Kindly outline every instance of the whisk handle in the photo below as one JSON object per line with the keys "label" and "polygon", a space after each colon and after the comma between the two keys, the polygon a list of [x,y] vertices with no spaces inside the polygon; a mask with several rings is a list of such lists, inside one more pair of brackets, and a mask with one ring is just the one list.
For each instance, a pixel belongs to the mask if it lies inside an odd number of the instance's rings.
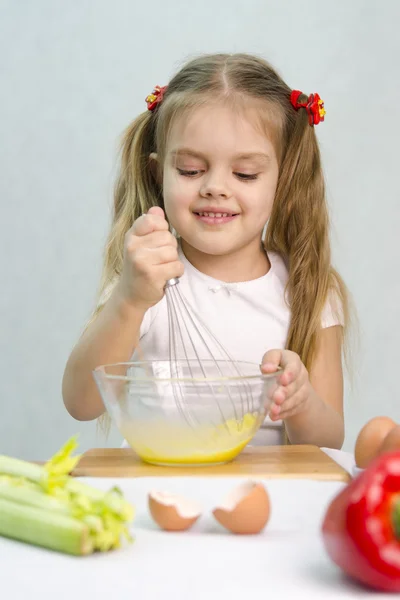
{"label": "whisk handle", "polygon": [[179,283],[179,278],[172,278],[168,280],[167,280],[165,288],[166,287],[171,287]]}

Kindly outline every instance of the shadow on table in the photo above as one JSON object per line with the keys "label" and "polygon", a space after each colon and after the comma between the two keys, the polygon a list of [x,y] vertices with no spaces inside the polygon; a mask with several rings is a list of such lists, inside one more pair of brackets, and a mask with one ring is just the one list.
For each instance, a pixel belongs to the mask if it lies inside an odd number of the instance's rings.
{"label": "shadow on table", "polygon": [[340,594],[346,591],[351,593],[353,597],[358,598],[356,597],[364,598],[368,595],[374,596],[376,598],[387,598],[387,594],[377,592],[352,579],[345,574],[337,567],[333,564],[324,564],[320,562],[316,562],[307,566],[307,577],[324,586],[329,588],[330,591],[337,591],[339,599],[341,597]]}

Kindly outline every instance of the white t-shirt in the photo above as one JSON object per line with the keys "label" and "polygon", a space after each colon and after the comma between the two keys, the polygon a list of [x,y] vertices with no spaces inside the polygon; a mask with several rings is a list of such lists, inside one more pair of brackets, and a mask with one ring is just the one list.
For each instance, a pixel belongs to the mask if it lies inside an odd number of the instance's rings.
{"label": "white t-shirt", "polygon": [[[135,351],[132,357],[133,362],[143,357],[147,360],[167,360],[170,356],[170,339],[167,294],[180,292],[181,296],[177,301],[175,325],[181,326],[183,341],[188,358],[196,358],[196,352],[202,359],[213,358],[226,358],[219,346],[220,343],[226,352],[237,361],[246,361],[260,364],[265,352],[271,349],[285,349],[290,319],[290,310],[284,299],[285,286],[288,279],[288,270],[282,257],[275,253],[268,253],[271,268],[267,274],[257,279],[233,284],[222,282],[200,272],[188,261],[179,246],[179,256],[184,265],[185,270],[174,290],[168,290],[162,300],[146,312],[140,331],[140,354]],[[273,445],[282,443],[283,428],[282,421],[273,422],[267,417],[263,426],[254,439],[252,444]],[[331,302],[327,302],[322,317],[322,328],[341,324],[341,317],[333,310]],[[199,324],[199,318],[205,323],[207,330],[200,326],[201,336],[206,339],[207,347],[201,344],[195,326],[191,325],[191,319],[185,310],[185,306],[189,308],[195,322]],[[179,344],[179,336],[175,335],[175,348],[178,358],[182,358],[182,344]],[[186,333],[187,325],[196,351],[193,348]]]}

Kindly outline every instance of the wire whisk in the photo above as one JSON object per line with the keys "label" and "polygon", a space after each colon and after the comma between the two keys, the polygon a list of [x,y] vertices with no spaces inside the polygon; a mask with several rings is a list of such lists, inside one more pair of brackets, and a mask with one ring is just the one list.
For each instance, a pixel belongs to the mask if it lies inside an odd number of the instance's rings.
{"label": "wire whisk", "polygon": [[[180,288],[178,277],[167,281],[165,288],[168,316],[169,342],[169,357],[171,369],[171,376],[174,380],[173,389],[174,398],[179,410],[189,424],[195,425],[197,421],[197,410],[194,414],[190,408],[190,400],[187,396],[187,386],[184,394],[179,383],[180,378],[202,379],[204,385],[195,387],[198,401],[205,401],[214,403],[222,419],[226,420],[225,411],[234,416],[239,428],[246,414],[254,412],[256,408],[250,384],[243,377],[248,374],[243,373],[235,360],[208,327],[205,322],[189,303]],[[221,396],[229,399],[229,410],[224,411],[224,404],[220,400]],[[235,379],[233,387],[232,383],[231,378]]]}

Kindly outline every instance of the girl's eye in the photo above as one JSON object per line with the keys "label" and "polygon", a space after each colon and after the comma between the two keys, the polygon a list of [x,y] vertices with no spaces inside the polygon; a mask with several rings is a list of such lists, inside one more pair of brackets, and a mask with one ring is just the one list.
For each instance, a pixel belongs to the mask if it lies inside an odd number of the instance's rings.
{"label": "girl's eye", "polygon": [[200,171],[196,170],[188,170],[180,169],[178,168],[177,170],[180,175],[187,177],[193,177],[197,175]]}
{"label": "girl's eye", "polygon": [[[199,170],[188,170],[177,168],[178,173],[182,176],[189,177],[194,177],[201,173],[203,171]],[[256,180],[258,178],[258,174],[247,174],[241,173],[235,172],[237,173],[233,173],[241,180],[246,181]]]}
{"label": "girl's eye", "polygon": [[246,181],[255,180],[258,178],[258,174],[251,174],[235,173],[238,178],[243,180]]}

